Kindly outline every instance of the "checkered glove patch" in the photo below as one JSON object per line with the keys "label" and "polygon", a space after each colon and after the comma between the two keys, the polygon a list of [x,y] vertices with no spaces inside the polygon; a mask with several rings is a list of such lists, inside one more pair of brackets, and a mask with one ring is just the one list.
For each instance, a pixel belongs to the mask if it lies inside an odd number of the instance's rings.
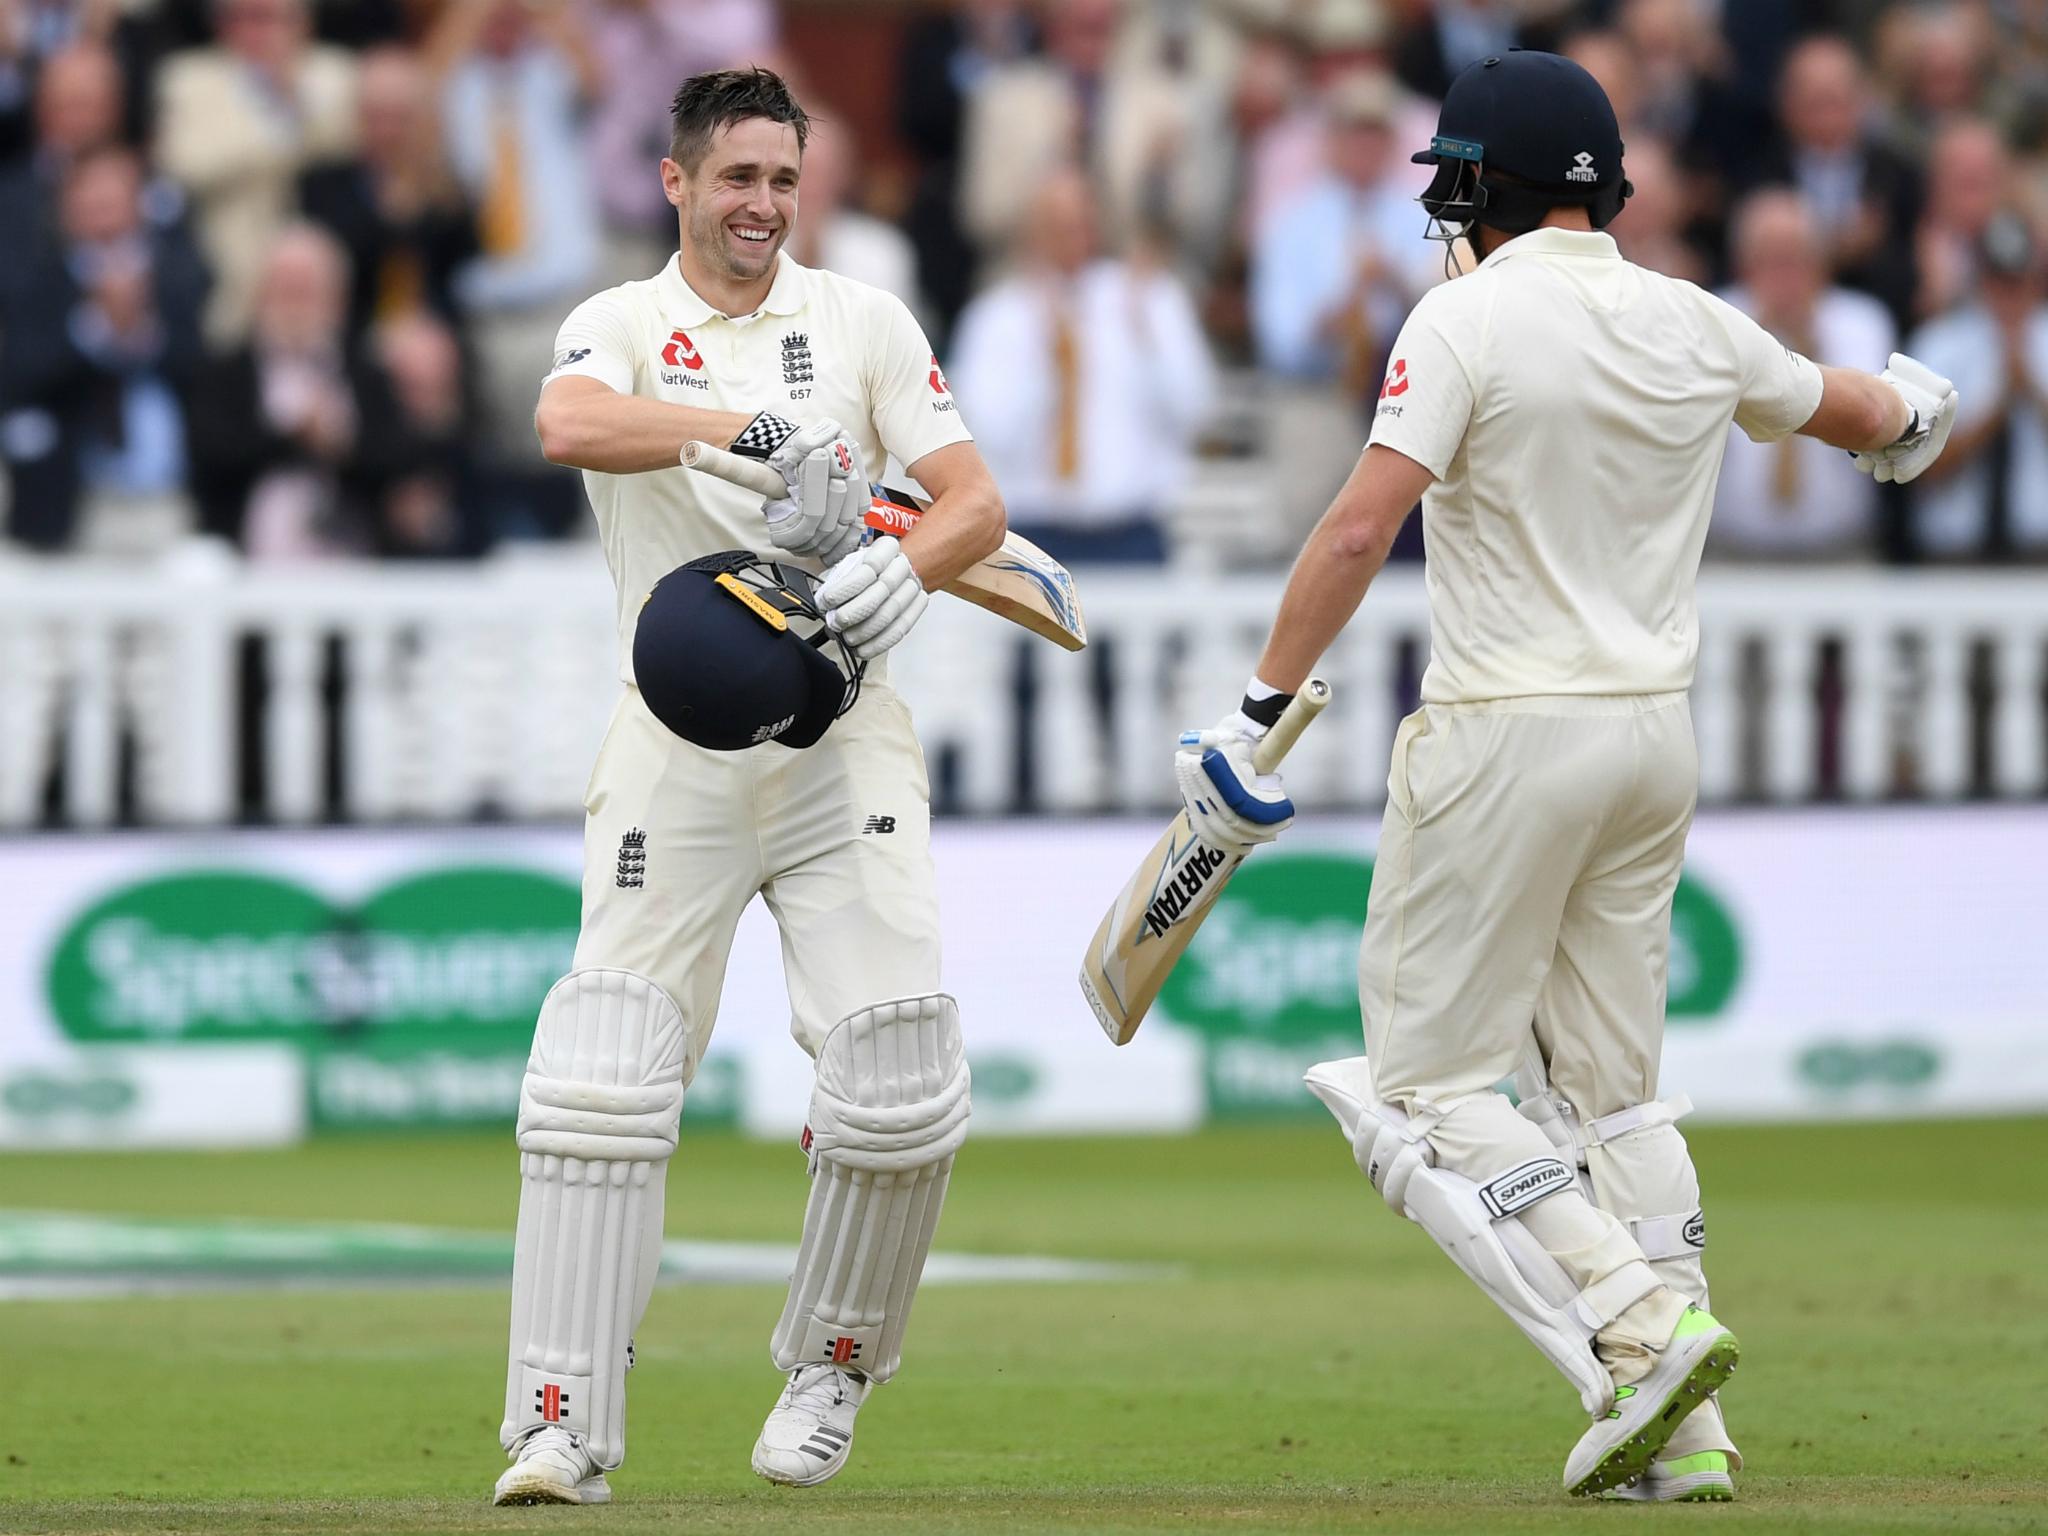
{"label": "checkered glove patch", "polygon": [[733,441],[731,451],[740,456],[767,461],[785,440],[797,430],[797,424],[764,410],[755,416]]}

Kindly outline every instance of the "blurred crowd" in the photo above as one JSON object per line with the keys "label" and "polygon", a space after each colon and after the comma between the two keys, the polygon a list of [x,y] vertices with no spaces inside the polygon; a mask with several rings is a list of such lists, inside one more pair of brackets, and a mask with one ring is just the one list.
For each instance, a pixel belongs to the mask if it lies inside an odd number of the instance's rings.
{"label": "blurred crowd", "polygon": [[1632,260],[1715,288],[1799,351],[1875,371],[1897,347],[1956,379],[1964,405],[1947,456],[1913,488],[1879,487],[1818,442],[1731,443],[1711,545],[1727,557],[1776,560],[2009,561],[2048,557],[2048,0],[958,0],[951,6],[758,0],[0,0],[0,454],[5,540],[32,549],[134,557],[206,533],[258,560],[470,557],[504,541],[577,536],[585,526],[576,478],[539,460],[529,421],[557,323],[588,292],[655,271],[676,239],[657,173],[674,85],[697,70],[756,62],[785,71],[816,118],[792,255],[896,291],[923,319],[1020,526],[1073,563],[1168,559],[1176,499],[1222,445],[1215,424],[1252,394],[1320,403],[1344,464],[1355,452],[1402,316],[1445,269],[1415,201],[1438,97],[1460,67],[1517,44],[1563,50],[1603,81],[1621,116],[1635,195],[1612,230]]}

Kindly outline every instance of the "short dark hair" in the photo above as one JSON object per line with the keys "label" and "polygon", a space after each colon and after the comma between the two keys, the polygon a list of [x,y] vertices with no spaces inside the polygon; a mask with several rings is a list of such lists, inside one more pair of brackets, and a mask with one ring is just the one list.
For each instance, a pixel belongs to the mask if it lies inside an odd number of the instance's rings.
{"label": "short dark hair", "polygon": [[740,121],[760,117],[795,128],[800,154],[809,134],[810,120],[781,77],[768,69],[752,68],[703,72],[684,80],[673,98],[670,158],[693,173],[707,152],[714,133],[721,128]]}

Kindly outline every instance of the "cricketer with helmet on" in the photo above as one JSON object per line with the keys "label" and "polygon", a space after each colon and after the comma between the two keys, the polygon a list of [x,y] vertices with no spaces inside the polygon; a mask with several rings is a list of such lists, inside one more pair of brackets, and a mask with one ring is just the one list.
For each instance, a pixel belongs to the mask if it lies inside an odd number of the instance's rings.
{"label": "cricketer with helmet on", "polygon": [[1698,287],[1633,266],[1604,232],[1629,194],[1618,125],[1601,87],[1576,63],[1542,52],[1510,52],[1472,65],[1452,83],[1425,162],[1438,169],[1422,201],[1438,237],[1470,241],[1478,266],[1424,295],[1396,339],[1367,448],[1299,558],[1244,703],[1212,731],[1187,734],[1177,765],[1185,801],[1206,842],[1240,847],[1277,837],[1294,812],[1278,776],[1254,774],[1251,750],[1355,610],[1412,505],[1423,505],[1432,642],[1418,709],[1398,730],[1359,963],[1367,1055],[1313,1068],[1309,1085],[1338,1115],[1361,1168],[1390,1207],[1420,1224],[1571,1382],[1592,1422],[1564,1465],[1569,1491],[1661,1499],[1731,1498],[1738,1459],[1713,1394],[1737,1363],[1738,1341],[1707,1312],[1699,1183],[1677,1121],[1688,1101],[1658,1096],[1670,914],[1698,784],[1687,698],[1698,646],[1694,585],[1729,422],[1761,441],[1801,432],[1849,450],[1878,479],[1911,480],[1942,451],[1957,405],[1949,382],[1900,354],[1881,377],[1816,366]]}
{"label": "cricketer with helmet on", "polygon": [[[775,74],[737,69],[692,77],[677,92],[662,185],[677,213],[681,247],[657,275],[594,295],[566,318],[535,418],[546,457],[581,468],[617,588],[624,688],[588,784],[582,925],[572,968],[543,1001],[517,1116],[521,1182],[501,1444],[514,1462],[494,1490],[498,1504],[605,1502],[625,1451],[625,1372],[660,1262],[665,1178],[689,1084],[711,1033],[736,922],[758,894],[780,925],[794,1038],[817,1062],[804,1145],[811,1179],[795,1270],[769,1353],[785,1380],[752,1452],[755,1471],[780,1484],[819,1484],[842,1468],[869,1388],[892,1377],[970,1106],[958,1007],[942,989],[926,770],[906,706],[889,686],[884,656],[916,623],[927,597],[1001,543],[1003,506],[916,321],[894,296],[796,263],[781,251],[795,220],[807,117]],[[864,537],[868,474],[891,454],[931,493],[930,509],[904,537]],[[769,501],[679,465],[693,439],[765,460],[788,491]]]}

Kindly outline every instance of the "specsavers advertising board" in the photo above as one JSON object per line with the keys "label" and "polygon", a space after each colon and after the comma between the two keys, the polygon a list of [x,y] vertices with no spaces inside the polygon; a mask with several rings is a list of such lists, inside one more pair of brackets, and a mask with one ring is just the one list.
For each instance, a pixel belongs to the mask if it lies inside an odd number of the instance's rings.
{"label": "specsavers advertising board", "polygon": [[[0,841],[0,1144],[16,1147],[281,1143],[307,1134],[443,1126],[509,1126],[536,1005],[574,953],[581,858],[574,831],[546,829],[67,836]],[[2040,940],[2048,807],[1724,813],[1700,819],[1675,907],[1664,1090],[1689,1093],[1704,1120],[1993,1113],[2048,1110],[2048,950]],[[1310,1062],[1361,1051],[1355,968],[1376,825],[1323,817],[1255,856],[1226,890],[1133,1045],[1117,1051],[1101,1036],[1074,980],[1093,923],[1159,829],[1153,821],[941,823],[936,834],[948,986],[961,999],[982,1132],[1174,1131],[1212,1120],[1320,1114],[1299,1083]],[[809,1063],[789,1037],[778,938],[759,903],[741,924],[712,1049],[689,1094],[684,1124],[783,1135],[799,1126],[810,1089]]]}

